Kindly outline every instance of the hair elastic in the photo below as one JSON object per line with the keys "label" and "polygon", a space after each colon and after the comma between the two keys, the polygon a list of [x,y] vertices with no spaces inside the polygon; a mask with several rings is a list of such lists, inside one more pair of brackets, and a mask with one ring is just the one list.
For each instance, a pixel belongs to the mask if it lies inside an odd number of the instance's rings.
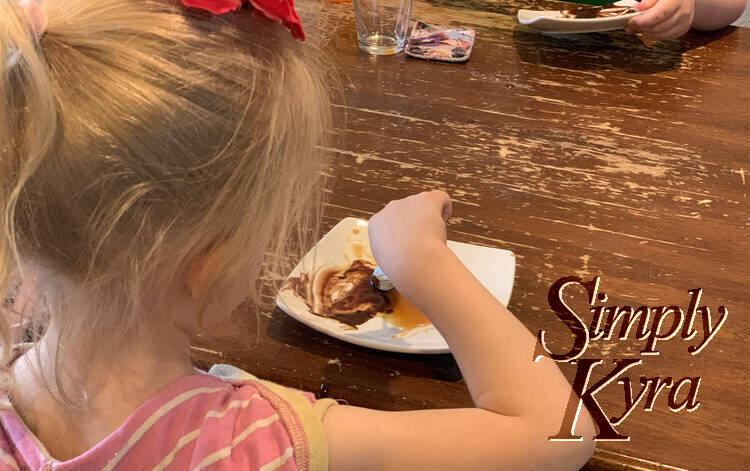
{"label": "hair elastic", "polygon": [[[46,14],[42,11],[40,3],[35,0],[18,0],[17,3],[25,12],[30,23],[30,31],[36,43],[37,43],[46,31],[48,24],[48,20]],[[9,69],[16,65],[21,54],[21,50],[10,50],[8,56],[6,65]]]}

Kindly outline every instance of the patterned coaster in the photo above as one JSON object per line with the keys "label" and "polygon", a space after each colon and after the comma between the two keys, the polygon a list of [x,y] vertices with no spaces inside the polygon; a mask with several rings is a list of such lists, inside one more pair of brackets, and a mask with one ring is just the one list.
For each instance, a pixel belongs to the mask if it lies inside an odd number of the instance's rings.
{"label": "patterned coaster", "polygon": [[454,62],[466,62],[471,54],[475,36],[475,30],[449,29],[445,27],[429,25],[416,20],[406,45],[405,52],[409,56],[421,59]]}

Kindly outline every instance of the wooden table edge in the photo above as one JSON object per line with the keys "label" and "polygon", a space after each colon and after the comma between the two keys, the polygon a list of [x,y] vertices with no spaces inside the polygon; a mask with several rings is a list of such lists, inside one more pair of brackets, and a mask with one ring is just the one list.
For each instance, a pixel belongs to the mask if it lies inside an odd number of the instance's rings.
{"label": "wooden table edge", "polygon": [[583,469],[585,471],[691,471],[685,468],[676,467],[615,452],[599,449],[597,449],[591,459]]}

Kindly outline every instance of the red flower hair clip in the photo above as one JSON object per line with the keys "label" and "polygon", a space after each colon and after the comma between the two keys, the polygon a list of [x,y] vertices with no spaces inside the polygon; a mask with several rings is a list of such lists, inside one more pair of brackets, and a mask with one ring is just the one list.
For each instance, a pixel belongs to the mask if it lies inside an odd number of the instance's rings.
{"label": "red flower hair clip", "polygon": [[305,36],[301,23],[301,21],[294,8],[293,0],[181,0],[184,6],[206,10],[216,15],[222,14],[236,10],[246,3],[250,3],[255,11],[268,18],[280,22],[290,30],[294,38],[304,40]]}

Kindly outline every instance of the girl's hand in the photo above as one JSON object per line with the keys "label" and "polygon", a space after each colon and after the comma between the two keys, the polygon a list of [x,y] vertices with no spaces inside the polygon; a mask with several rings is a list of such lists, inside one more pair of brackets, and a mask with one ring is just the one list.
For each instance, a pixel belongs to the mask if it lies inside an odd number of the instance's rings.
{"label": "girl's hand", "polygon": [[450,215],[452,206],[449,195],[443,191],[436,190],[415,195],[399,200],[392,201],[369,220],[368,231],[372,252],[380,268],[395,282],[408,268],[417,266],[429,256],[429,252],[446,244],[446,221]]}
{"label": "girl's hand", "polygon": [[629,21],[626,27],[626,31],[633,34],[640,33],[650,38],[664,40],[674,39],[683,35],[689,30],[693,22],[695,11],[695,0],[644,0],[634,6],[635,10],[644,13],[635,17]]}

